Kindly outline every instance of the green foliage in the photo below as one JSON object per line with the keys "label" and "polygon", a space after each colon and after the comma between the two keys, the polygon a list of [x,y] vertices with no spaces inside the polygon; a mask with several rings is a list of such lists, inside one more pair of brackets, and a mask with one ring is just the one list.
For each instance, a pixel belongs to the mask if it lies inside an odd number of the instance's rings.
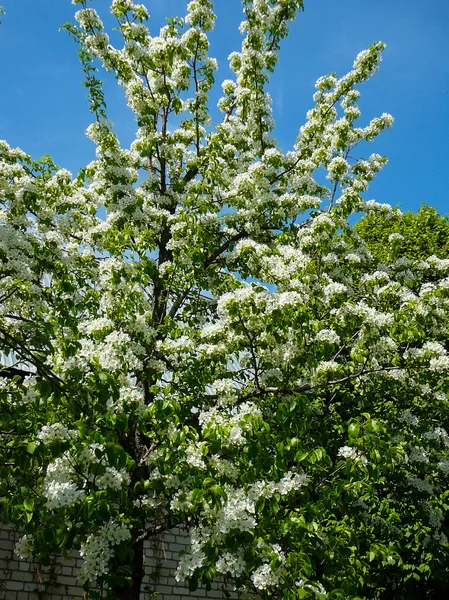
{"label": "green foliage", "polygon": [[[355,224],[355,230],[365,241],[375,260],[380,263],[386,264],[398,257],[404,257],[410,260],[424,259],[432,255],[442,258],[449,258],[449,218],[438,214],[434,208],[423,204],[417,213],[409,211],[404,213],[396,212],[387,216],[373,213],[365,216]],[[389,237],[397,233],[404,239]]]}

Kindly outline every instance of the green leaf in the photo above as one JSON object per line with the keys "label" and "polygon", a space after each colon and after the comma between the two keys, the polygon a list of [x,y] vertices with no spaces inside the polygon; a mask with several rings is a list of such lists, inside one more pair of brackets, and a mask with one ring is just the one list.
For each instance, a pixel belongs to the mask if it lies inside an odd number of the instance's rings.
{"label": "green leaf", "polygon": [[37,445],[35,442],[31,442],[27,444],[26,450],[29,454],[33,455],[36,449]]}
{"label": "green leaf", "polygon": [[198,586],[198,580],[194,578],[190,578],[188,581],[188,588],[190,592],[193,592],[197,590]]}
{"label": "green leaf", "polygon": [[198,489],[194,489],[191,495],[191,502],[194,503],[198,503],[203,501],[204,497],[204,493],[202,489],[196,488]]}
{"label": "green leaf", "polygon": [[360,430],[360,425],[357,421],[353,421],[349,424],[348,429],[348,433],[350,437],[350,438],[354,438],[358,437]]}
{"label": "green leaf", "polygon": [[35,503],[34,499],[30,498],[25,498],[23,502],[23,504],[25,508],[28,512],[33,512]]}

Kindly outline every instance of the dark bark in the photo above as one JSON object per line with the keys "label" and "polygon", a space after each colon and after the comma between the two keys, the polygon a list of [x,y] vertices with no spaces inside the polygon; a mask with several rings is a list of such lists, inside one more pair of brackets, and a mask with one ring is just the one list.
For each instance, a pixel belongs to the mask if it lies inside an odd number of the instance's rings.
{"label": "dark bark", "polygon": [[[140,600],[142,581],[145,574],[144,569],[144,536],[142,535],[144,530],[144,521],[137,508],[133,512],[133,526],[131,532],[132,538],[127,544],[131,550],[132,554],[128,554],[122,561],[116,554],[113,564],[113,571],[112,575],[127,577],[131,576],[131,582],[127,581],[120,585],[111,586],[108,595],[108,600]],[[147,469],[142,460],[146,448],[142,443],[139,434],[134,426],[131,426],[129,431],[123,436],[119,440],[122,447],[134,460],[136,464],[135,468],[130,474],[131,478],[130,487],[131,491],[134,487],[135,483],[144,479],[148,476]]]}
{"label": "dark bark", "polygon": [[133,545],[134,554],[132,558],[128,558],[122,562],[117,561],[117,565],[114,565],[117,571],[122,567],[127,567],[131,570],[132,576],[132,581],[130,586],[129,583],[125,582],[124,586],[116,586],[111,589],[110,600],[140,600],[142,581],[145,574],[143,565],[144,551],[144,543],[143,539],[139,540],[136,539]]}

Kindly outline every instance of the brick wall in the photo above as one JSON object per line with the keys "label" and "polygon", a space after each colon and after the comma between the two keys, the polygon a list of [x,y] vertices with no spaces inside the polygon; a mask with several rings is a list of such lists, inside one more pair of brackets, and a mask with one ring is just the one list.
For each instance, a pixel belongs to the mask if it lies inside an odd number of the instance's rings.
{"label": "brick wall", "polygon": [[[20,560],[14,553],[15,542],[22,536],[11,528],[0,526],[0,600],[84,600],[83,591],[75,578],[81,560],[75,553],[67,560],[55,555],[53,563],[50,567],[42,567],[36,563]],[[212,584],[212,590],[199,589],[192,593],[174,579],[179,551],[185,549],[188,543],[185,533],[180,529],[174,529],[162,537],[146,543],[145,554],[145,567],[146,575],[143,582],[141,600],[149,600],[154,597],[158,600],[202,599],[206,597],[219,600],[225,597],[221,583]]]}

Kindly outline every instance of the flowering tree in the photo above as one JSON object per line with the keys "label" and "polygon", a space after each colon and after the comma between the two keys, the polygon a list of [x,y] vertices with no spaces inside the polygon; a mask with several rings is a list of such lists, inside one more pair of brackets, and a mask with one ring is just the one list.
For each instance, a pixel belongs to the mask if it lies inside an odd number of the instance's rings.
{"label": "flowering tree", "polygon": [[[449,261],[435,257],[378,265],[364,242],[347,223],[353,212],[390,213],[392,208],[361,197],[387,160],[376,154],[364,158],[353,150],[393,124],[387,113],[360,127],[357,86],[376,73],[384,46],[380,42],[358,55],[350,72],[339,79],[334,73],[318,80],[313,105],[291,151],[284,153],[275,144],[267,85],[290,22],[302,8],[302,0],[243,0],[242,47],[229,58],[234,78],[223,82],[222,121],[211,127],[207,100],[218,65],[208,54],[208,32],[215,26],[211,0],[192,0],[185,18],[171,19],[156,37],[148,33],[146,8],[129,0],[113,0],[112,6],[124,43],[120,50],[112,45],[97,13],[82,0],[74,0],[78,25],[67,27],[77,41],[95,121],[86,132],[98,148],[95,160],[74,177],[47,157],[35,162],[24,152],[1,142],[1,297],[0,338],[5,359],[1,371],[1,487],[4,517],[26,531],[17,553],[46,560],[55,550],[79,549],[85,563],[79,575],[92,599],[100,583],[111,598],[137,600],[142,583],[144,540],[182,523],[188,529],[192,548],[181,558],[177,576],[194,586],[221,576],[264,597],[341,599],[435,597],[447,586],[449,442],[447,431]],[[129,149],[122,148],[109,122],[95,60],[114,73],[138,122],[136,138]]]}

